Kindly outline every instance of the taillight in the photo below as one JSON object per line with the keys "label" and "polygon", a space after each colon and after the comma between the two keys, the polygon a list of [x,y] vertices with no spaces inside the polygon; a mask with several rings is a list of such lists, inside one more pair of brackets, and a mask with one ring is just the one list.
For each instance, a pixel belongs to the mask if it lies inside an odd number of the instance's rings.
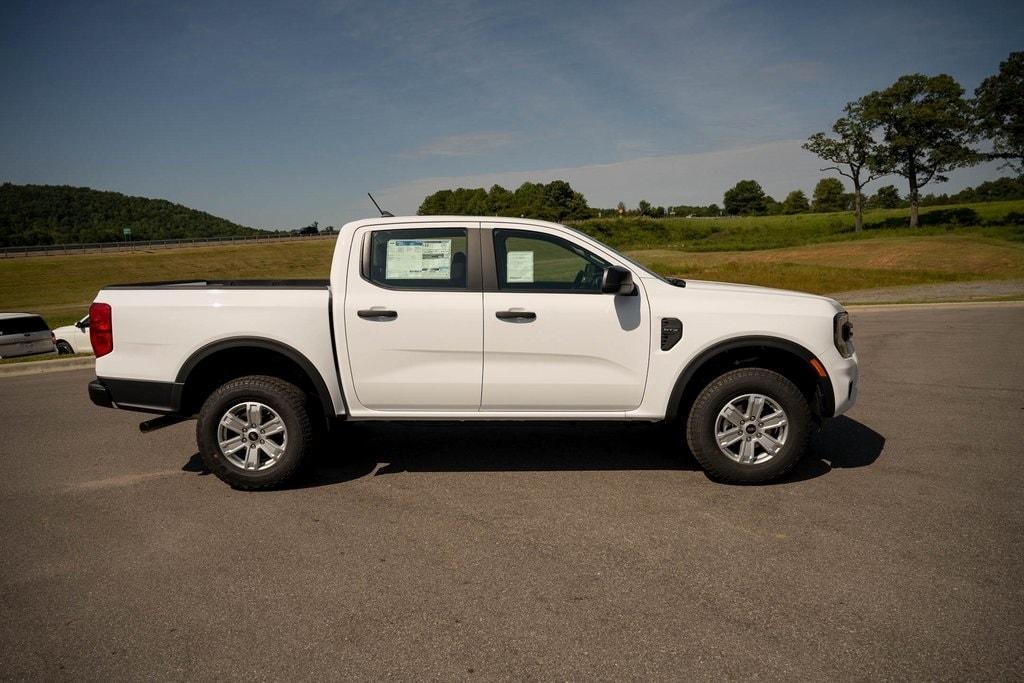
{"label": "taillight", "polygon": [[94,303],[90,306],[89,316],[90,342],[96,358],[109,354],[113,349],[113,340],[111,306],[105,303]]}

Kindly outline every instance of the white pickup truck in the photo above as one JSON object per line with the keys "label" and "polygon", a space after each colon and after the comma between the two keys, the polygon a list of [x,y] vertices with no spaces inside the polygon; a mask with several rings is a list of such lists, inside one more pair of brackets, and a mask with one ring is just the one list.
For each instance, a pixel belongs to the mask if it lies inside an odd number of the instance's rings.
{"label": "white pickup truck", "polygon": [[[236,488],[257,489],[279,485],[294,476],[310,453],[316,434],[337,420],[670,420],[701,465],[717,480],[758,483],[781,476],[799,460],[813,426],[848,409],[856,399],[858,366],[848,315],[837,302],[819,296],[740,285],[664,279],[576,229],[548,222],[488,217],[385,217],[347,223],[337,238],[329,280],[188,281],[106,286],[90,308],[90,335],[96,358],[97,378],[89,384],[90,398],[99,405],[168,415],[167,421],[197,417],[197,442],[206,466]],[[253,272],[242,256],[237,273]]]}

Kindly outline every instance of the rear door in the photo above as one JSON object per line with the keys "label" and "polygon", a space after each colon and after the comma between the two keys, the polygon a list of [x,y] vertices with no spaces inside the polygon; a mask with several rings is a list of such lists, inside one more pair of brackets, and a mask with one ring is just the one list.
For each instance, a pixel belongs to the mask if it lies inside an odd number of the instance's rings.
{"label": "rear door", "polygon": [[641,282],[635,277],[638,292],[633,297],[600,293],[603,269],[612,263],[610,254],[600,255],[569,233],[541,227],[485,223],[481,235],[484,261],[484,374],[482,411],[555,411],[559,412],[626,411],[640,407],[646,383],[650,342],[649,306]]}
{"label": "rear door", "polygon": [[383,411],[416,410],[478,411],[480,403],[483,344],[478,223],[447,222],[442,224],[364,226],[353,235],[353,254],[349,259],[344,308],[345,328],[349,365],[357,400],[364,408]]}

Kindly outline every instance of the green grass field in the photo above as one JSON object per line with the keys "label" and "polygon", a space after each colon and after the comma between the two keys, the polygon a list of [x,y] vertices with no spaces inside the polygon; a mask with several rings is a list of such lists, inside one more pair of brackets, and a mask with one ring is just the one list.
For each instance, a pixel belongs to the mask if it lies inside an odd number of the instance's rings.
{"label": "green grass field", "polygon": [[[572,225],[621,250],[668,248],[690,251],[744,251],[783,248],[817,243],[905,236],[909,234],[909,209],[872,210],[865,213],[865,231],[855,233],[853,212],[818,214],[810,213],[787,216],[762,216],[703,218],[670,218],[656,219],[635,217],[585,220]],[[1024,201],[1009,201],[922,208],[920,226],[913,231],[913,235],[936,235],[964,229],[970,234],[983,235],[1009,241],[1024,241]]]}
{"label": "green grass field", "polygon": [[[713,219],[685,218],[586,221],[576,226],[621,249],[659,273],[683,277],[739,282],[824,293],[876,287],[976,280],[1024,279],[1024,226],[1011,224],[1024,210],[1024,201],[966,205],[980,225],[966,226],[933,222],[936,213],[958,207],[935,207],[923,210],[926,226],[915,230],[890,225],[906,218],[907,210],[872,211],[866,214],[867,231],[855,235],[851,213]],[[237,245],[130,252],[20,258],[0,260],[0,311],[29,311],[43,314],[52,326],[67,324],[82,317],[97,291],[106,284],[196,278],[327,278],[334,244],[331,240],[274,244]]]}

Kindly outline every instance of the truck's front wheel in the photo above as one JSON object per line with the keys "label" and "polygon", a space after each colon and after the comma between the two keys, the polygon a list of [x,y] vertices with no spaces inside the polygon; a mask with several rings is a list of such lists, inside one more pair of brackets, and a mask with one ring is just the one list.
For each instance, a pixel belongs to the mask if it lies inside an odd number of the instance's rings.
{"label": "truck's front wheel", "polygon": [[687,441],[692,453],[709,474],[721,481],[739,483],[756,483],[778,478],[791,469],[803,454],[810,428],[811,416],[807,400],[797,386],[777,372],[760,368],[743,368],[728,372],[712,380],[697,397],[690,412],[686,428]]}
{"label": "truck's front wheel", "polygon": [[312,428],[304,394],[298,387],[275,377],[254,375],[231,380],[215,390],[203,404],[197,419],[197,441],[204,464],[219,478],[235,488],[249,490],[263,489],[279,486],[289,480],[298,472],[312,445]]}

